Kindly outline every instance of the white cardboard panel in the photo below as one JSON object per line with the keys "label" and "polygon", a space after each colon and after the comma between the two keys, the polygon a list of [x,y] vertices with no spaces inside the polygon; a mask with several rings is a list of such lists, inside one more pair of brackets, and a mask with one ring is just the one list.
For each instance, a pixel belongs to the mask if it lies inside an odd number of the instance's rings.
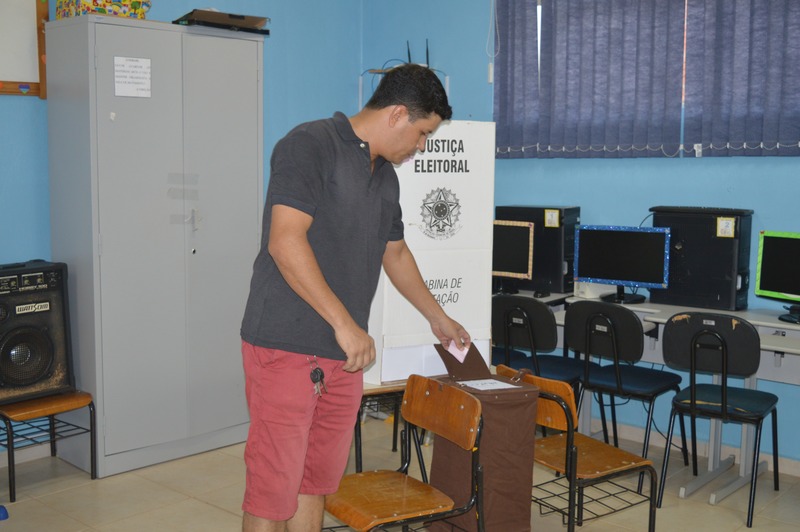
{"label": "white cardboard panel", "polygon": [[[449,315],[464,326],[488,361],[490,344],[492,223],[494,216],[494,122],[451,121],[442,125],[426,144],[426,151],[396,168],[400,182],[406,242],[414,254],[423,277],[434,295]],[[433,346],[437,342],[428,323],[394,288],[383,273],[372,307],[369,331],[376,343],[377,360],[364,374],[365,382],[376,384],[405,379],[412,373],[431,375],[444,373],[444,367]]]}
{"label": "white cardboard panel", "polygon": [[405,240],[415,253],[426,250],[463,249],[492,249],[492,221],[494,217],[494,123],[486,122],[453,121],[442,125],[428,141],[428,150],[396,168],[401,188],[401,202],[406,229]]}
{"label": "white cardboard panel", "polygon": [[[485,250],[448,250],[446,251],[425,251],[415,254],[423,277],[432,293],[448,315],[460,323],[475,337],[477,330],[487,328],[491,320],[491,254]],[[418,332],[427,332],[435,342],[428,323],[402,295],[391,286],[385,291],[383,329],[384,337],[408,335]]]}

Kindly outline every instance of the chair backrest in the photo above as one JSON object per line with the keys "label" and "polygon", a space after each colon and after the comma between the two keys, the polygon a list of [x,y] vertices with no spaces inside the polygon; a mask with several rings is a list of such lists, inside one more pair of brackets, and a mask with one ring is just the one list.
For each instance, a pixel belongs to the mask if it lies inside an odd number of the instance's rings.
{"label": "chair backrest", "polygon": [[407,381],[401,411],[404,419],[418,427],[445,438],[465,450],[472,450],[475,446],[481,423],[482,410],[480,400],[466,391],[453,385],[418,375],[411,375]]}
{"label": "chair backrest", "polygon": [[542,426],[561,431],[567,431],[576,427],[578,418],[575,397],[573,388],[566,382],[540,377],[524,370],[517,370],[501,364],[496,369],[498,375],[520,380],[538,387],[541,397],[545,397],[542,393],[560,397],[565,403],[572,418],[571,423],[567,420],[564,408],[554,401],[538,401],[537,406],[537,415],[536,424]]}
{"label": "chair backrest", "polygon": [[496,345],[505,345],[530,349],[533,352],[547,353],[555,350],[558,342],[557,324],[552,309],[544,303],[529,297],[515,295],[499,294],[492,297],[492,336]]}
{"label": "chair backrest", "polygon": [[722,374],[724,369],[728,376],[748,377],[756,373],[760,363],[760,340],[758,332],[752,324],[736,316],[724,314],[700,312],[687,312],[674,315],[665,324],[662,343],[664,360],[667,365],[674,369],[691,371],[693,355],[695,359],[695,368],[697,372]]}
{"label": "chair backrest", "polygon": [[612,359],[618,354],[619,361],[636,362],[641,359],[644,346],[643,329],[640,318],[631,310],[621,305],[599,301],[579,301],[568,305],[565,315],[564,338],[568,347],[582,353]]}

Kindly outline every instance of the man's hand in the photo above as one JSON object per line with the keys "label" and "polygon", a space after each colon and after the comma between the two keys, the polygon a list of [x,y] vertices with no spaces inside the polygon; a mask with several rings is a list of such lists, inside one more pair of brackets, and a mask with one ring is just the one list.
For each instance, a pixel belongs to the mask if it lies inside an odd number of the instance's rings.
{"label": "man's hand", "polygon": [[347,360],[342,369],[349,372],[355,372],[364,368],[375,360],[376,356],[375,344],[373,338],[365,331],[353,322],[350,326],[344,327],[335,330],[335,336],[338,343],[345,353]]}
{"label": "man's hand", "polygon": [[455,343],[456,347],[462,350],[470,345],[471,341],[469,333],[458,323],[445,315],[441,318],[431,322],[431,330],[445,348],[449,346],[451,341]]}

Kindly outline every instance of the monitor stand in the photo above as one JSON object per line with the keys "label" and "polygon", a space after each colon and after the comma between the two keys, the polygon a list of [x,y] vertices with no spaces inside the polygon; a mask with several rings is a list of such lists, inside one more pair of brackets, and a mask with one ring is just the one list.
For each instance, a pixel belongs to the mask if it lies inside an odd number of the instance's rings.
{"label": "monitor stand", "polygon": [[778,319],[785,322],[796,324],[800,324],[800,314],[794,314],[790,313],[788,314],[784,314],[779,316]]}
{"label": "monitor stand", "polygon": [[644,295],[627,293],[626,294],[624,286],[620,285],[616,285],[616,293],[603,295],[600,299],[605,302],[609,302],[619,304],[636,304],[645,302],[646,299]]}
{"label": "monitor stand", "polygon": [[778,319],[785,322],[796,324],[800,324],[800,305],[791,305],[783,307],[790,312],[787,314],[779,315]]}
{"label": "monitor stand", "polygon": [[493,294],[500,294],[511,295],[519,293],[518,286],[518,282],[516,279],[504,278],[493,278]]}

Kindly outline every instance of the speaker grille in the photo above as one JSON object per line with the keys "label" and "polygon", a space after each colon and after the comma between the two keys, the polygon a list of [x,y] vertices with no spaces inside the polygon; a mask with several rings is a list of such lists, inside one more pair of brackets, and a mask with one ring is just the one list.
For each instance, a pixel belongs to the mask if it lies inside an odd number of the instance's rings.
{"label": "speaker grille", "polygon": [[52,371],[54,362],[54,350],[52,342],[47,333],[39,329],[31,327],[23,327],[13,330],[0,342],[0,386],[29,386],[50,375]]}

